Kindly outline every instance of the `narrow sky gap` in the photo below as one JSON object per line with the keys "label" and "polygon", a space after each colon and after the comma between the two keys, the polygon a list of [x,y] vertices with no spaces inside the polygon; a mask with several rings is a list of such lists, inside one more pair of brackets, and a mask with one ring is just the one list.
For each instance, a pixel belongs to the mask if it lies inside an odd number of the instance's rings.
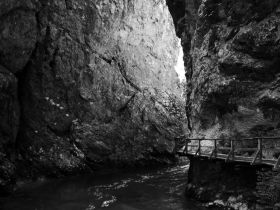
{"label": "narrow sky gap", "polygon": [[179,79],[181,83],[186,80],[185,77],[184,61],[183,58],[183,49],[181,43],[181,39],[178,39],[179,53],[176,66],[175,65],[175,69],[178,75]]}

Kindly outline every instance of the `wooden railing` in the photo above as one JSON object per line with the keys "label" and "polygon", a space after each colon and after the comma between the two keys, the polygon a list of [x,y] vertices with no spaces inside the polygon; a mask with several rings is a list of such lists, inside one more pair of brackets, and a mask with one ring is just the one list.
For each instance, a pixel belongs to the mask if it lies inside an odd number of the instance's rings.
{"label": "wooden railing", "polygon": [[[280,137],[253,137],[255,138],[231,139],[186,139],[185,147],[181,153],[181,155],[188,155],[208,157],[211,159],[215,158],[219,159],[223,159],[227,162],[230,161],[247,162],[253,165],[256,164],[264,164],[273,166],[275,169],[279,168],[280,162]],[[268,158],[263,156],[264,152],[263,153],[264,147],[268,151],[275,152],[277,156]],[[244,146],[241,144],[246,144],[250,142],[250,146]],[[275,143],[279,142],[279,147],[275,146]],[[202,144],[206,141],[209,143],[205,145]],[[248,153],[252,153],[252,155],[248,155]],[[266,148],[269,147],[269,149]]]}

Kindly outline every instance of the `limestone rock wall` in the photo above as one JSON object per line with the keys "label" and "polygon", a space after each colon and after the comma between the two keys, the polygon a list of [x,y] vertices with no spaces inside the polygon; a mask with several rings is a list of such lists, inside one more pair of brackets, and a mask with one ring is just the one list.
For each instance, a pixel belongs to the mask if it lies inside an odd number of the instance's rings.
{"label": "limestone rock wall", "polygon": [[20,176],[31,177],[42,175],[58,175],[91,168],[97,168],[110,164],[127,164],[168,161],[173,155],[175,144],[174,138],[183,134],[182,126],[185,120],[184,105],[175,70],[178,52],[177,40],[172,19],[164,0],[83,0],[46,0],[42,1],[34,0],[9,0],[0,2],[0,110],[1,121],[0,126],[0,185],[4,183],[15,173]]}
{"label": "limestone rock wall", "polygon": [[185,10],[184,16],[180,15],[182,11],[172,15],[181,17],[177,24],[177,31],[182,38],[185,56],[187,87],[187,114],[189,121],[189,129],[192,137],[220,138],[255,136],[279,136],[279,82],[280,64],[279,55],[280,51],[279,38],[280,34],[279,29],[280,11],[279,0],[263,1],[259,0],[239,1],[231,0],[189,0],[181,1],[169,1],[170,7],[183,2],[186,7],[180,10]]}
{"label": "limestone rock wall", "polygon": [[[274,0],[264,1],[256,0],[168,0],[168,5],[175,22],[177,35],[182,39],[187,80],[186,91],[186,108],[188,120],[189,138],[238,138],[264,136],[280,136],[279,124],[280,96],[279,82],[280,68],[280,30],[280,0]],[[228,205],[234,203],[233,209],[237,206],[238,194],[242,191],[246,193],[238,198],[249,195],[248,200],[254,197],[253,204],[258,199],[257,209],[266,209],[279,208],[279,171],[273,172],[271,168],[267,169],[233,163],[227,163],[217,160],[210,160],[195,158],[190,158],[189,184],[186,190],[187,196],[206,201],[218,199]],[[279,158],[278,148],[279,143],[274,140],[264,140],[263,158]],[[234,146],[257,147],[254,143],[247,141]],[[221,192],[225,192],[224,198],[221,197]],[[234,194],[237,198],[228,197]],[[209,140],[206,145],[212,144]]]}
{"label": "limestone rock wall", "polygon": [[192,53],[193,63],[192,68],[193,72],[190,82],[193,84],[190,98],[191,102],[190,108],[192,125],[192,132],[194,136],[218,137],[222,136],[226,137],[237,136],[258,136],[279,135],[279,109],[277,100],[279,99],[279,88],[278,75],[280,70],[279,55],[280,51],[279,38],[279,0],[272,1],[204,1],[201,5],[199,11],[199,18],[195,35],[193,39],[193,46]]}

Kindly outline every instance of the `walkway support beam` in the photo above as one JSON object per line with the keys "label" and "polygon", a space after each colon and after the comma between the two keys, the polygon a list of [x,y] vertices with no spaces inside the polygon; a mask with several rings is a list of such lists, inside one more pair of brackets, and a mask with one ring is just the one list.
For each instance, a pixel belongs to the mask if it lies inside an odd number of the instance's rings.
{"label": "walkway support beam", "polygon": [[227,162],[231,159],[230,158],[234,161],[234,154],[235,148],[235,144],[233,139],[229,140],[231,141],[231,148],[230,152],[229,152],[227,157],[225,161]]}
{"label": "walkway support beam", "polygon": [[263,155],[262,150],[262,145],[263,147],[262,140],[263,142],[262,138],[258,138],[258,149],[255,156],[252,161],[251,164],[252,165],[254,165],[258,159],[260,164],[262,161],[262,153]]}
{"label": "walkway support beam", "polygon": [[186,138],[185,151],[185,153],[188,154],[188,146],[189,142]]}
{"label": "walkway support beam", "polygon": [[214,148],[211,153],[209,158],[212,159],[213,157],[216,158],[217,156],[217,139],[214,139]]}
{"label": "walkway support beam", "polygon": [[195,156],[200,156],[201,154],[201,139],[199,139],[198,142],[198,148],[195,154]]}
{"label": "walkway support beam", "polygon": [[279,169],[280,161],[280,154],[274,166],[275,171],[277,169]]}

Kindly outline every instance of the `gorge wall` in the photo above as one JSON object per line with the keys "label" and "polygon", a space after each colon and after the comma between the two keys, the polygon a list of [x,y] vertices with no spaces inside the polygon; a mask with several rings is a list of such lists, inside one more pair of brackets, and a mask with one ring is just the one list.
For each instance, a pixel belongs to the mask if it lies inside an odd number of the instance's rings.
{"label": "gorge wall", "polygon": [[[185,56],[187,86],[186,90],[187,100],[187,114],[189,121],[189,129],[192,137],[220,138],[256,136],[279,136],[279,103],[280,99],[279,84],[280,62],[279,57],[280,53],[279,30],[280,11],[279,0],[262,1],[258,0],[203,0],[183,0],[171,1],[167,4],[172,7],[174,12],[173,16],[177,27],[177,33],[182,39]],[[176,12],[179,8],[180,12]]]}
{"label": "gorge wall", "polygon": [[[274,0],[264,1],[256,0],[168,0],[168,4],[175,23],[177,35],[182,39],[186,72],[186,108],[188,120],[189,138],[206,138],[238,139],[246,137],[267,136],[267,137],[280,136],[280,83],[279,79],[280,73],[280,0]],[[190,156],[190,168],[188,174],[189,184],[186,190],[186,195],[204,201],[219,199],[218,205],[222,204],[237,209],[247,209],[249,202],[253,203],[251,209],[279,209],[279,172],[263,166],[253,166],[244,164],[226,163],[221,160],[213,160]],[[279,158],[279,141],[271,140],[263,145],[263,158]],[[240,142],[240,144],[254,147],[256,143]],[[257,199],[259,204],[254,207]],[[243,155],[248,156],[249,153]]]}
{"label": "gorge wall", "polygon": [[185,121],[184,104],[178,78],[174,69],[178,54],[177,38],[171,16],[164,0],[80,0],[43,0],[2,0],[0,4],[0,150],[0,186],[3,187],[12,182],[18,177],[33,178],[41,175],[57,176],[83,170],[88,170],[110,165],[139,164],[170,161],[174,158],[175,138],[183,134]]}
{"label": "gorge wall", "polygon": [[[6,186],[18,177],[34,178],[42,175],[57,176],[83,170],[90,170],[110,165],[139,164],[171,161],[174,156],[176,137],[187,134],[191,137],[221,138],[255,136],[279,136],[280,98],[279,88],[280,54],[280,33],[279,29],[280,13],[280,0],[166,0],[86,0],[82,1],[74,0],[1,0],[0,5],[0,176],[0,186]],[[185,88],[186,104],[182,98],[182,91],[174,68],[177,60],[178,50],[176,34],[181,38],[184,51],[187,84]]]}

